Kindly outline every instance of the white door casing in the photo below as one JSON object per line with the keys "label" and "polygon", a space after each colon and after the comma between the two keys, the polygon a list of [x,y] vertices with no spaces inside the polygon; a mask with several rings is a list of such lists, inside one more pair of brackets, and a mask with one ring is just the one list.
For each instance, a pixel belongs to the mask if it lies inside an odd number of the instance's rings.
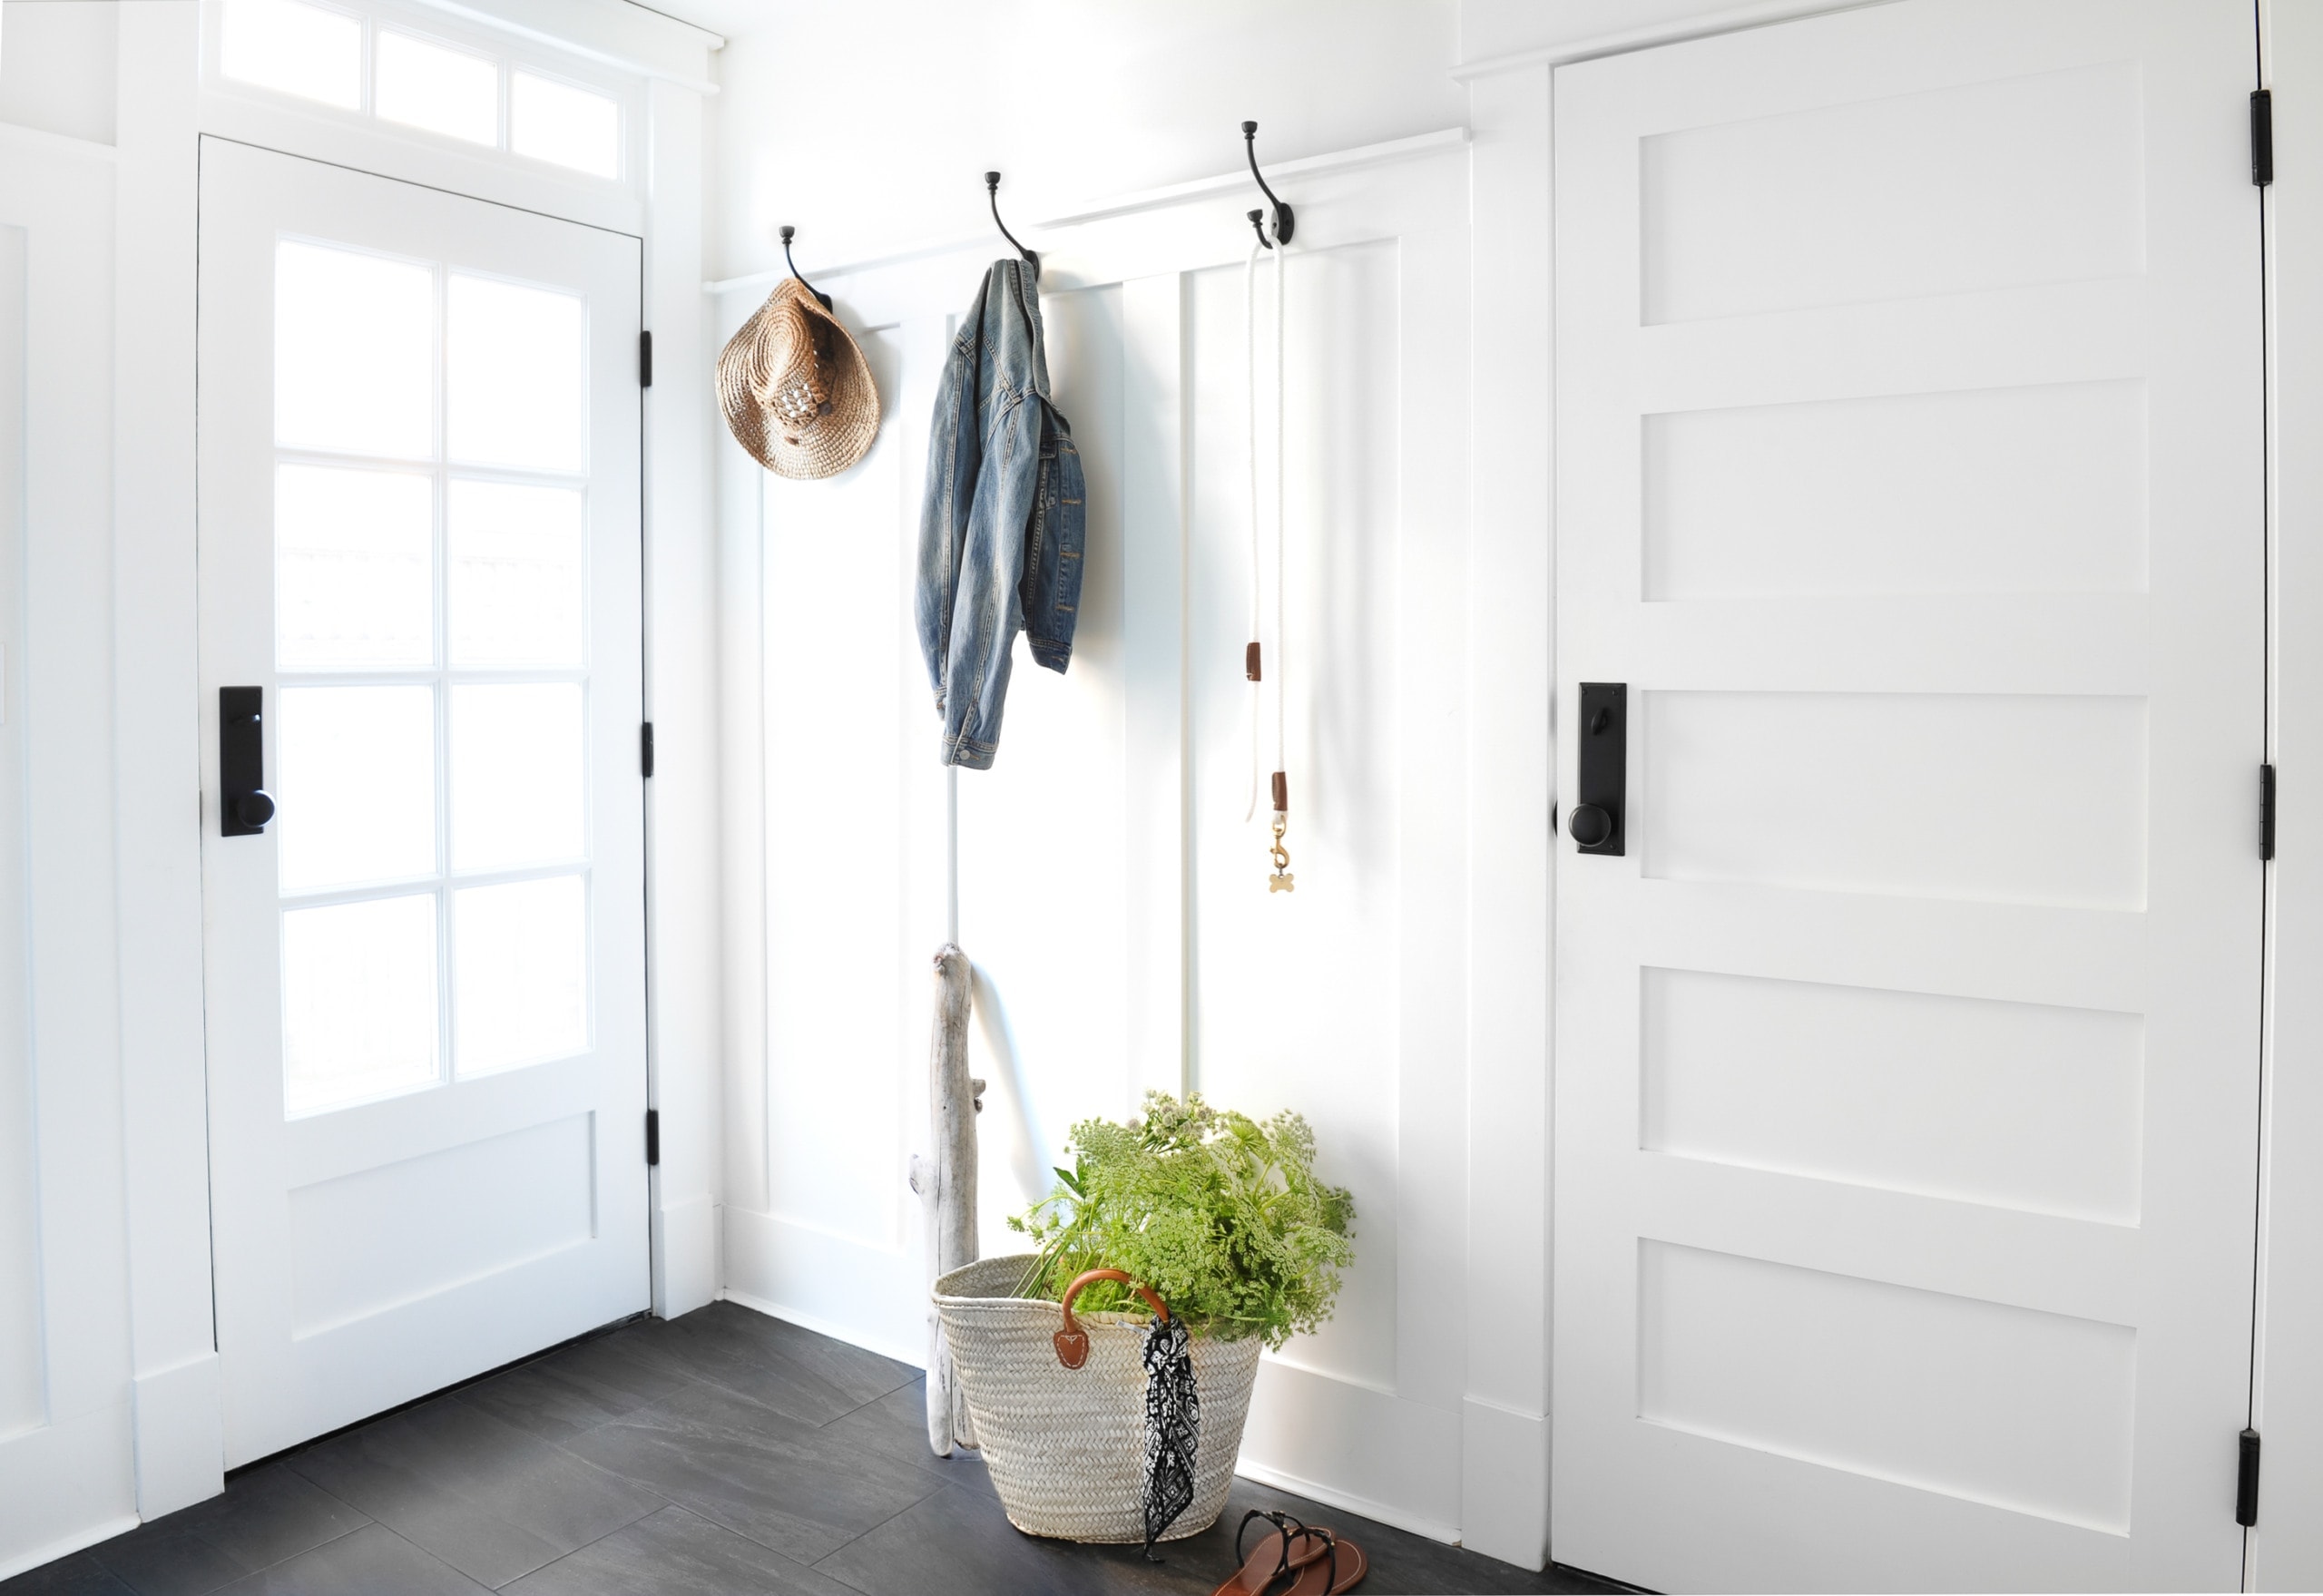
{"label": "white door casing", "polygon": [[[251,1460],[647,1306],[639,555],[639,243],[630,237],[210,138],[201,162],[200,518],[206,943],[216,1269],[228,1467]],[[262,836],[221,836],[218,688],[263,687],[266,776],[281,810]]]}
{"label": "white door casing", "polygon": [[1628,685],[1626,854],[1583,857],[1564,838],[1557,874],[1554,1555],[1652,1589],[2226,1589],[2240,1581],[2235,1439],[2247,1414],[2258,1063],[2263,560],[2259,215],[2245,142],[2253,54],[2248,10],[2190,3],[1909,1],[1562,67],[1555,75],[1558,645],[1563,792],[1574,794],[1579,682]]}

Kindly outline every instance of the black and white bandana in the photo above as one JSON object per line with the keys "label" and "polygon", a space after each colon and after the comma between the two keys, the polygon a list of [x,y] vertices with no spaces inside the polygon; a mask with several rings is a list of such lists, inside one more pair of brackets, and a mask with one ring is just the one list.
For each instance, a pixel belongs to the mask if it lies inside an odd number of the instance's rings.
{"label": "black and white bandana", "polygon": [[1146,1558],[1152,1562],[1152,1545],[1192,1502],[1200,1427],[1200,1408],[1189,1335],[1181,1318],[1172,1317],[1154,1319],[1146,1331],[1142,1357],[1147,1373],[1143,1509]]}

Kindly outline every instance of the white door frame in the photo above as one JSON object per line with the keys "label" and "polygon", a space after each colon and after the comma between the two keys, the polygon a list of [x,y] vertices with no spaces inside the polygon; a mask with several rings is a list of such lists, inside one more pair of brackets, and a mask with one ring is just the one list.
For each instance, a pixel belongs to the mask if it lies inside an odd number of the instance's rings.
{"label": "white door frame", "polygon": [[[119,1121],[124,1151],[130,1285],[123,1312],[133,1342],[133,1483],[122,1499],[149,1520],[214,1494],[221,1488],[221,1420],[211,1308],[197,800],[201,767],[194,597],[196,137],[210,131],[458,191],[474,184],[474,162],[383,129],[350,130],[289,103],[264,106],[205,86],[197,70],[215,5],[128,0],[121,5],[115,322],[113,674],[123,1102]],[[653,1310],[675,1316],[715,1296],[720,879],[707,838],[715,832],[715,550],[701,485],[710,438],[701,260],[702,142],[715,34],[613,0],[577,0],[555,19],[574,44],[458,7],[463,24],[496,30],[503,45],[560,69],[635,62],[648,136],[617,220],[646,240],[646,326],[657,333],[656,386],[645,395],[647,714],[663,714],[661,750],[648,796],[649,1056],[662,1121],[662,1161],[652,1180]],[[560,183],[492,194],[568,220],[604,223]],[[116,1157],[81,1139],[75,1158]]]}

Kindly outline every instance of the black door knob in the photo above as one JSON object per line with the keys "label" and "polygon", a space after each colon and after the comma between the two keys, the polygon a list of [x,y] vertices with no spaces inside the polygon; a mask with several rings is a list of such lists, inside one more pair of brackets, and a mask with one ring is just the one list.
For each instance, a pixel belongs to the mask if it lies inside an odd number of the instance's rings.
{"label": "black door knob", "polygon": [[1597,805],[1582,804],[1573,810],[1568,822],[1568,831],[1576,843],[1586,847],[1594,847],[1607,841],[1613,834],[1613,822],[1610,813]]}
{"label": "black door knob", "polygon": [[276,806],[270,796],[262,790],[254,790],[234,796],[230,800],[231,810],[236,820],[241,825],[251,827],[262,827],[275,817]]}

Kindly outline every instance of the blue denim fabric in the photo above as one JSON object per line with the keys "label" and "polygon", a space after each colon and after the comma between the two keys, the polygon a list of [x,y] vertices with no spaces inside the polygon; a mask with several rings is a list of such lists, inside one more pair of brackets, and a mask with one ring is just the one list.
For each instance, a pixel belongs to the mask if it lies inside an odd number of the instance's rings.
{"label": "blue denim fabric", "polygon": [[1027,265],[1014,259],[994,262],[964,319],[941,382],[934,416],[921,529],[916,608],[918,632],[943,725],[941,762],[988,769],[996,753],[1015,634],[1024,631],[1034,662],[1062,673],[1069,662],[1081,585],[1085,523],[1083,475],[1066,418],[1051,405],[1037,286]]}

